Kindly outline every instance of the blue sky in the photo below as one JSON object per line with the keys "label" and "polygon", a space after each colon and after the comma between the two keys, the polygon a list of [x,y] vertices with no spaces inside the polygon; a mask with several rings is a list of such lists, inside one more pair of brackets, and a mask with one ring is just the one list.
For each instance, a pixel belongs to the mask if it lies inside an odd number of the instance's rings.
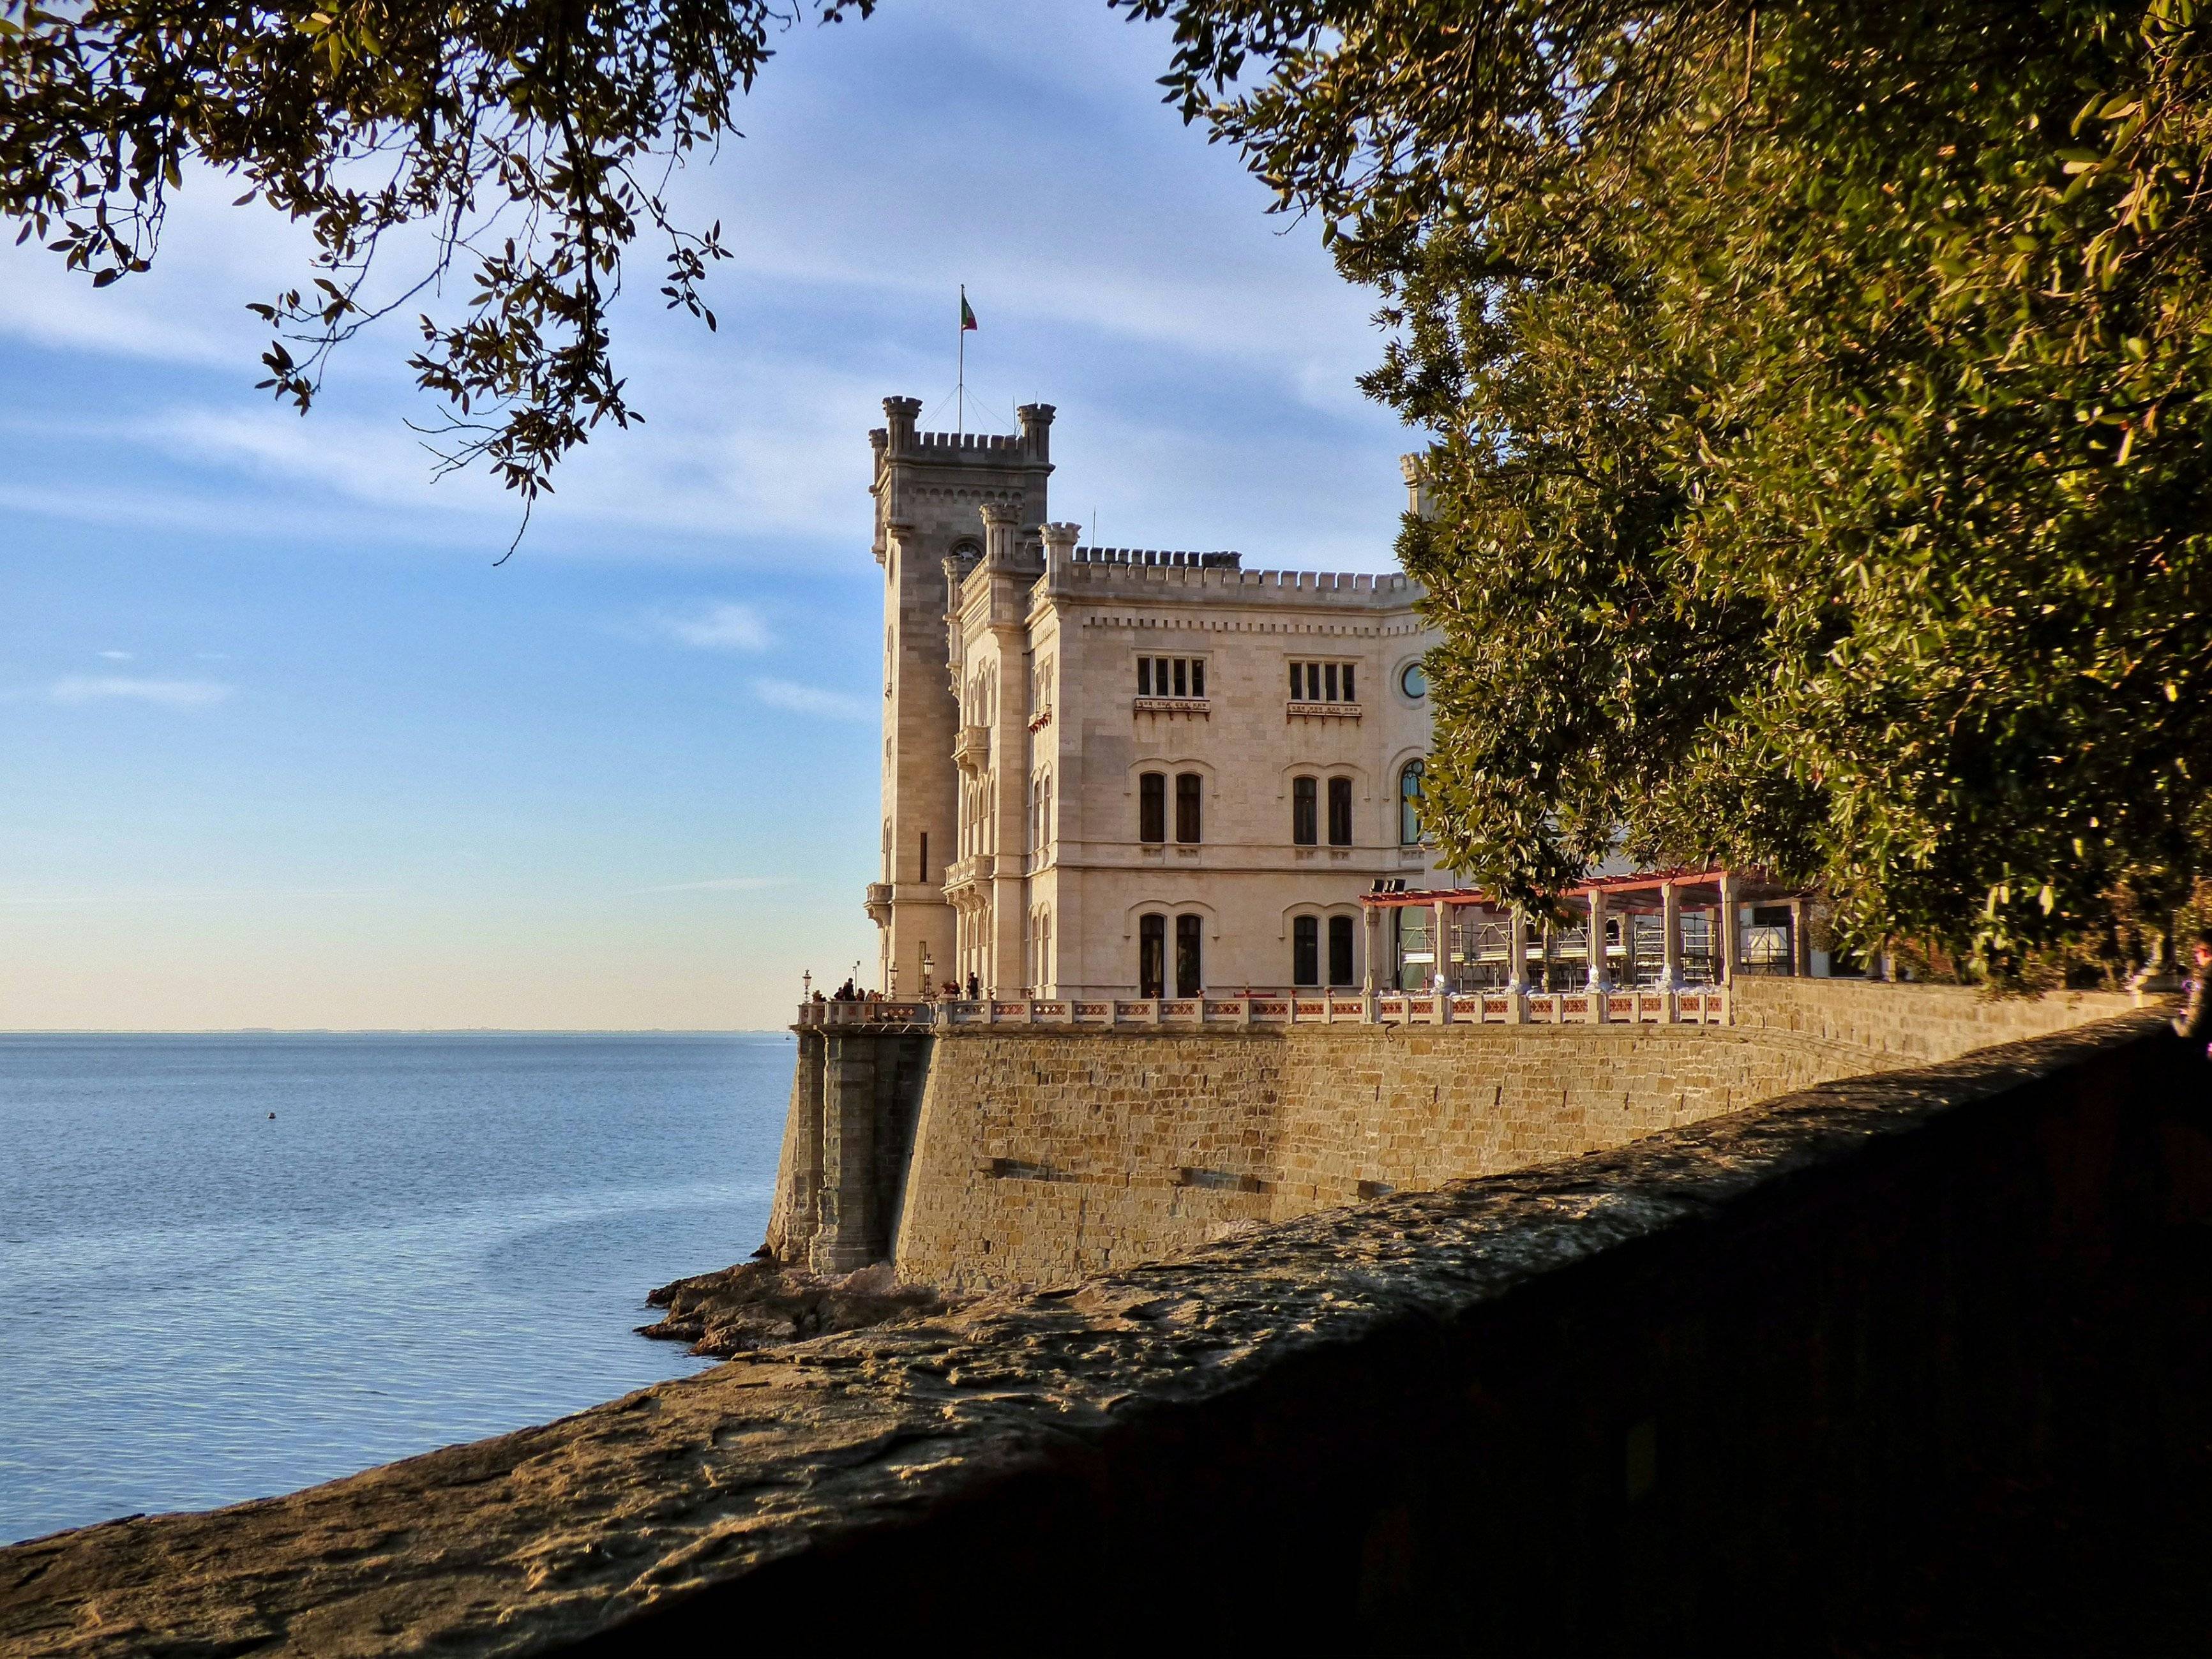
{"label": "blue sky", "polygon": [[834,980],[874,951],[860,895],[875,862],[880,596],[869,546],[866,435],[887,393],[917,395],[948,426],[957,285],[964,281],[982,325],[969,343],[970,424],[1010,430],[1016,402],[1055,403],[1054,508],[1115,544],[1243,550],[1249,565],[1389,568],[1407,434],[1352,384],[1379,352],[1371,298],[1335,277],[1313,228],[1266,215],[1267,193],[1157,100],[1168,41],[1091,3],[891,0],[872,21],[788,35],[739,118],[745,134],[679,182],[687,212],[721,221],[736,258],[711,278],[719,333],[666,316],[641,280],[616,317],[616,353],[647,422],[572,459],[514,559],[494,568],[514,524],[513,501],[478,478],[439,481],[404,421],[436,414],[408,383],[404,323],[355,342],[305,422],[252,390],[264,337],[242,307],[305,274],[301,240],[219,179],[190,179],[155,271],[94,294],[33,248],[0,256],[0,1028],[765,1028],[787,1020],[803,968]]}

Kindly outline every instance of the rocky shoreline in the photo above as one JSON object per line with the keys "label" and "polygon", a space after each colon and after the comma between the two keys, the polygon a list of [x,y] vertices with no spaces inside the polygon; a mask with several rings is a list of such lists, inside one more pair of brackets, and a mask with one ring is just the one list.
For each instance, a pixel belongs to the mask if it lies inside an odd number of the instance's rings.
{"label": "rocky shoreline", "polygon": [[948,1298],[929,1285],[896,1284],[889,1264],[877,1264],[842,1276],[823,1276],[764,1257],[705,1274],[681,1279],[651,1291],[647,1303],[669,1310],[662,1319],[636,1330],[647,1338],[687,1342],[693,1355],[726,1358],[822,1335],[896,1324],[941,1314],[975,1298]]}

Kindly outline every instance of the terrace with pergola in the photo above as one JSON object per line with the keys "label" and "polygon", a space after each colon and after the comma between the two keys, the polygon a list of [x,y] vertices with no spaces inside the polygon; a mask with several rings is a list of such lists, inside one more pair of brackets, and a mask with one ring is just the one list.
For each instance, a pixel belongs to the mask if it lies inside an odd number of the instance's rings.
{"label": "terrace with pergola", "polygon": [[1548,911],[1532,914],[1475,889],[1405,890],[1399,883],[1381,883],[1363,901],[1368,932],[1366,993],[1498,991],[1528,994],[1726,988],[1738,975],[1809,975],[1813,970],[1805,894],[1757,872],[1704,867],[1595,877],[1563,891]]}

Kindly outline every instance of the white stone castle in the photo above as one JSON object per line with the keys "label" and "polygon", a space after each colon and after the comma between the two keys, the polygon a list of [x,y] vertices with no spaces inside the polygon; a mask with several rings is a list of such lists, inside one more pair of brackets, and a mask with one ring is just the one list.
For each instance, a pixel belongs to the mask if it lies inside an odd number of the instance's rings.
{"label": "white stone castle", "polygon": [[1382,882],[1449,886],[1422,842],[1414,811],[1431,728],[1420,659],[1437,637],[1413,610],[1422,591],[1404,576],[1243,570],[1238,554],[1136,551],[1079,547],[1077,526],[1049,520],[1051,405],[1024,405],[1015,436],[917,432],[918,399],[890,398],[874,446],[875,555],[885,578],[882,867],[866,904],[879,929],[879,986],[889,997],[915,999],[952,986],[995,997],[1191,997],[1256,989],[1389,985],[1399,971],[1362,920],[1361,898]]}

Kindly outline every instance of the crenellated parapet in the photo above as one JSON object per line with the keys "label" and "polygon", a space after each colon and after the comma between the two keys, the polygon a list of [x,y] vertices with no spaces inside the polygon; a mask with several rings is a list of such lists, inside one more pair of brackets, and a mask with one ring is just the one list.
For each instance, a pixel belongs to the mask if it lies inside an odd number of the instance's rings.
{"label": "crenellated parapet", "polygon": [[1237,551],[1178,551],[1074,546],[1046,559],[1046,572],[1033,591],[1034,600],[1081,600],[1122,597],[1265,605],[1284,603],[1331,605],[1375,611],[1406,611],[1425,590],[1402,574],[1336,573],[1306,570],[1246,570]]}
{"label": "crenellated parapet", "polygon": [[1049,434],[1055,412],[1053,404],[1029,404],[1018,409],[1018,431],[1013,434],[918,430],[921,404],[919,398],[894,397],[884,399],[887,424],[869,433],[872,447],[883,459],[921,459],[937,465],[970,463],[990,466],[1049,465]]}

